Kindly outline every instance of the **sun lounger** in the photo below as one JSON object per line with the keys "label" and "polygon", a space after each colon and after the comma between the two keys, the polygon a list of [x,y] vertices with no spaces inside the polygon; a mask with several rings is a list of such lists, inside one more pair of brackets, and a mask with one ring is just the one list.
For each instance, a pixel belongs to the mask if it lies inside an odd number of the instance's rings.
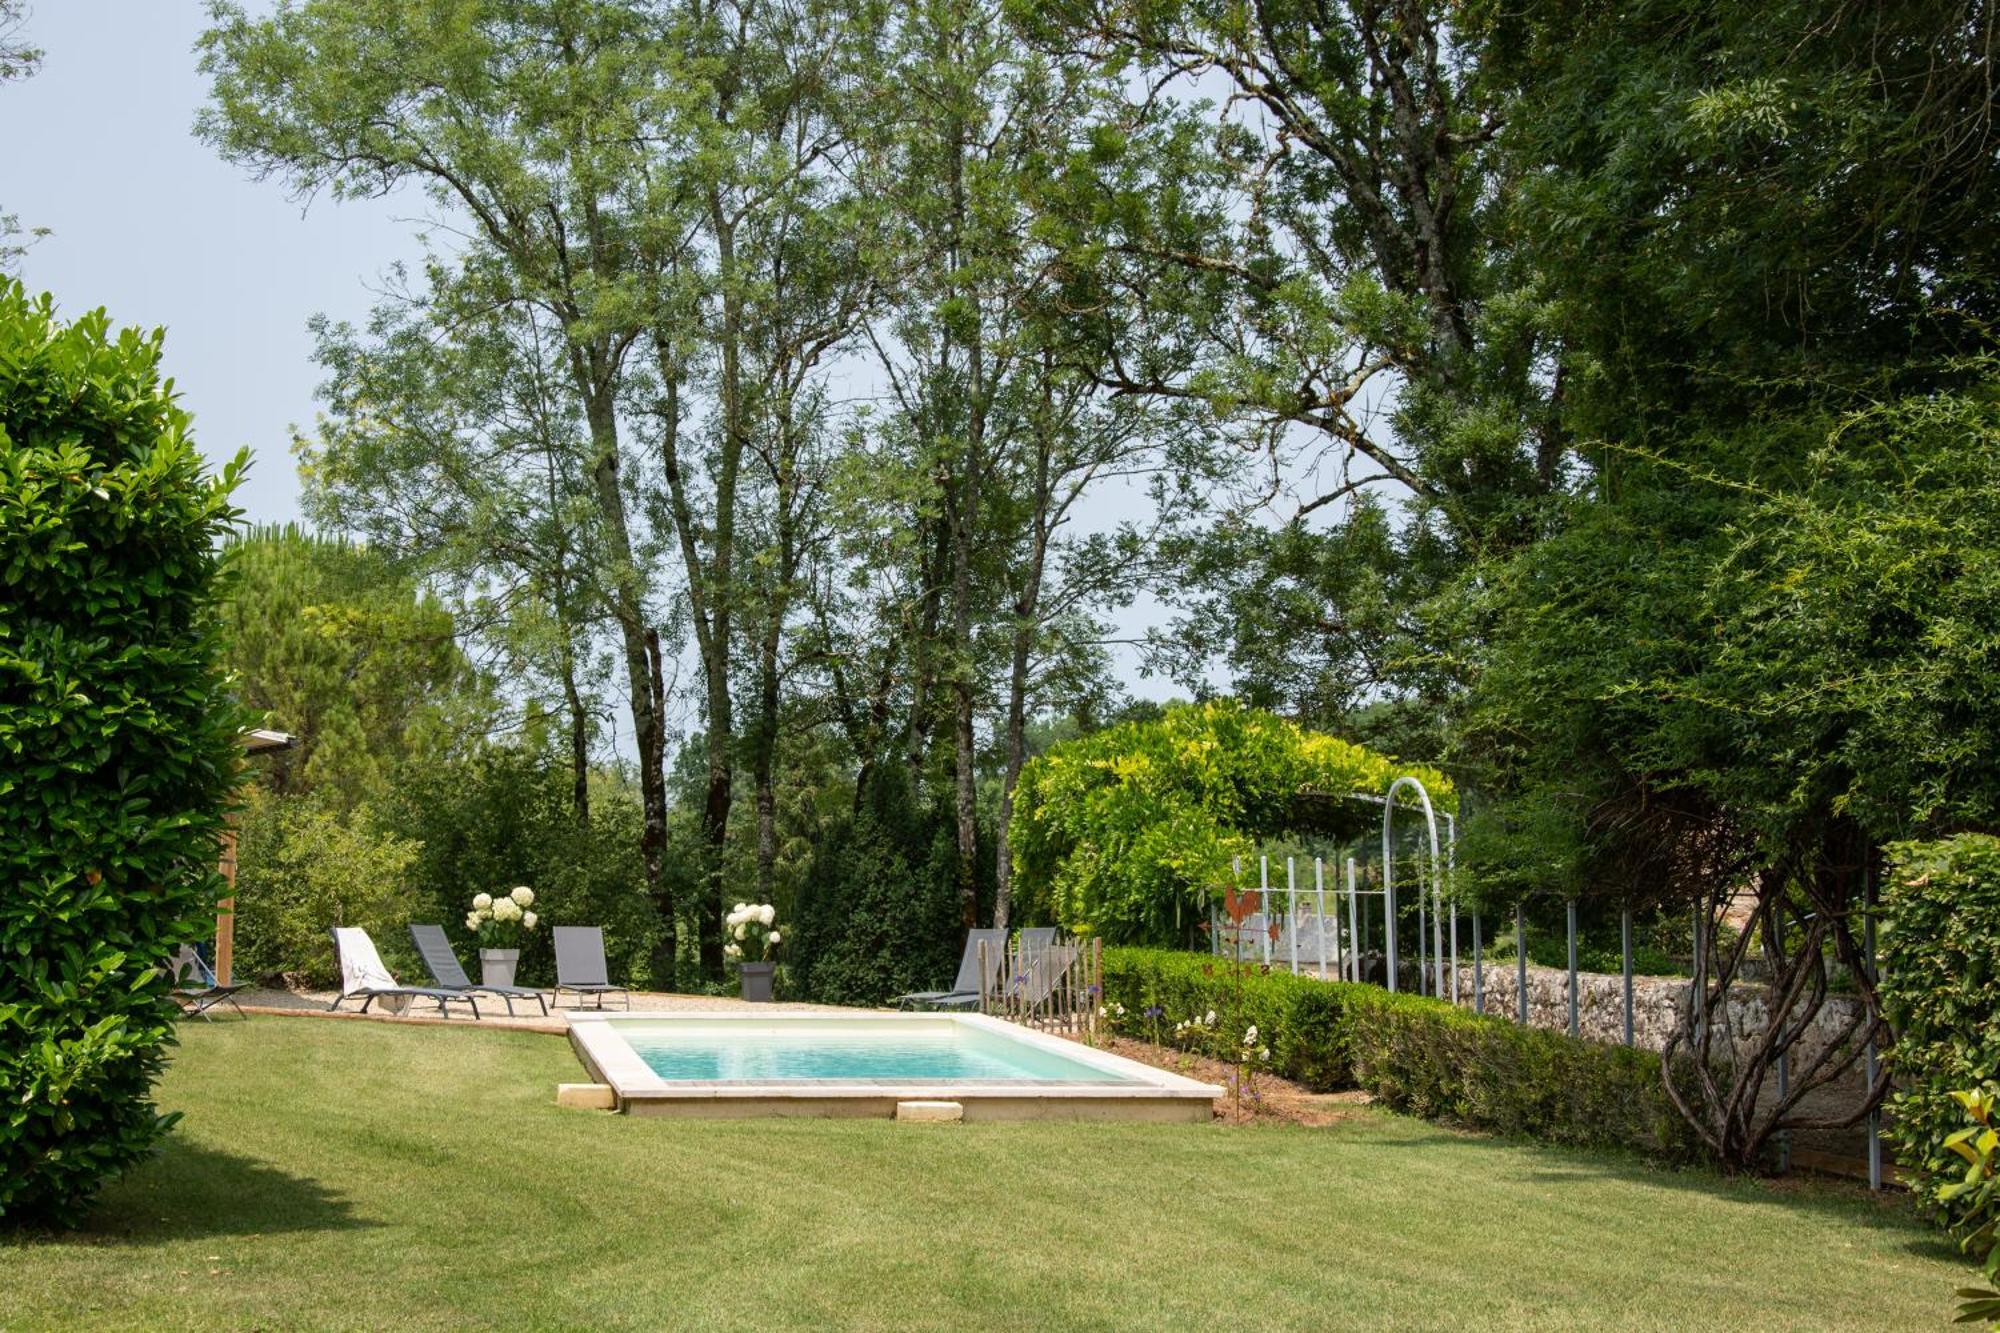
{"label": "sun lounger", "polygon": [[609,983],[601,927],[556,926],[552,930],[557,972],[556,994],[565,992],[596,997],[596,1008],[601,1008],[606,995],[622,995],[626,1009],[630,1007],[630,988]]}
{"label": "sun lounger", "polygon": [[343,1001],[357,995],[364,997],[360,1012],[366,1013],[376,999],[386,997],[435,1000],[441,1014],[448,1017],[450,1003],[455,1001],[469,1005],[475,1019],[479,1016],[476,1001],[470,995],[446,989],[401,986],[387,970],[366,930],[358,927],[334,927],[331,932],[341,977],[341,993],[328,1007],[336,1010]]}
{"label": "sun lounger", "polygon": [[474,985],[455,954],[442,926],[411,924],[408,928],[413,942],[437,988],[467,995],[486,994],[502,998],[511,1017],[514,999],[534,999],[544,1016],[547,1012],[547,1002],[540,991],[527,987]]}
{"label": "sun lounger", "polygon": [[241,984],[218,986],[215,975],[192,946],[185,945],[168,961],[167,968],[173,983],[171,996],[186,1014],[203,1017],[205,1021],[213,1021],[209,1010],[225,1002],[242,1017],[248,1018],[233,996],[248,987]]}

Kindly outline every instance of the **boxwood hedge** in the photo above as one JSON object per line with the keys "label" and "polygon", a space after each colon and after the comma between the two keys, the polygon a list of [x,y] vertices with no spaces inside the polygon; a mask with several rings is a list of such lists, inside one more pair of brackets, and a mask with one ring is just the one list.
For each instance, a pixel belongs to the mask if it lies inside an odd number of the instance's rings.
{"label": "boxwood hedge", "polygon": [[[1321,1092],[1360,1087],[1394,1109],[1472,1128],[1575,1146],[1634,1150],[1655,1158],[1682,1163],[1703,1156],[1698,1138],[1667,1097],[1657,1053],[1577,1040],[1563,1033],[1521,1027],[1503,1017],[1475,1015],[1446,1002],[1359,984],[1327,982],[1185,952],[1113,947],[1104,954],[1104,997],[1117,1030],[1183,1047],[1228,1050],[1253,1023],[1275,1073]],[[1175,1035],[1175,1025],[1214,1011],[1221,1030]]]}
{"label": "boxwood hedge", "polygon": [[238,719],[219,670],[214,615],[220,539],[236,515],[228,504],[243,458],[210,475],[188,436],[188,418],[159,376],[161,335],[113,330],[101,310],[65,325],[47,298],[30,299],[16,283],[0,283],[0,1222],[68,1218],[102,1181],[149,1152],[170,1123],[149,1101],[174,1028],[159,966],[176,947],[210,930],[218,892],[217,845],[238,756]]}

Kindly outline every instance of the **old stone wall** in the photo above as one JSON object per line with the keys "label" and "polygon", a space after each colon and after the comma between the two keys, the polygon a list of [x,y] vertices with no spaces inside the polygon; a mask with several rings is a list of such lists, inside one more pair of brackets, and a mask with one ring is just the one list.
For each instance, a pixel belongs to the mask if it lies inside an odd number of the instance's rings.
{"label": "old stone wall", "polygon": [[[1633,1045],[1658,1052],[1680,1021],[1689,985],[1686,978],[1636,976],[1633,981]],[[1620,975],[1578,973],[1579,1036],[1615,1044],[1623,1041],[1623,989]],[[1530,1026],[1562,1030],[1568,1029],[1568,972],[1530,965],[1527,972]],[[1794,1062],[1807,1061],[1837,1037],[1860,1008],[1853,997],[1830,996],[1794,1053]],[[1760,986],[1733,986],[1728,1015],[1736,1033],[1760,1033],[1767,1022],[1765,990]],[[1484,972],[1486,1012],[1516,1017],[1518,993],[1516,971],[1512,965],[1489,965]],[[1474,1005],[1474,971],[1469,964],[1460,967],[1459,1000],[1468,1009]]]}

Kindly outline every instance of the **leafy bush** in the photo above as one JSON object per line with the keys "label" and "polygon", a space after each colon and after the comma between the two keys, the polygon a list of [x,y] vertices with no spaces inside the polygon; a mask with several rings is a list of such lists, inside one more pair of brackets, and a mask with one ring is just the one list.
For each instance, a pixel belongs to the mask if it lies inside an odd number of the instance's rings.
{"label": "leafy bush", "polygon": [[239,762],[238,715],[225,690],[216,625],[220,541],[236,517],[228,501],[244,459],[209,475],[160,376],[161,335],[112,330],[101,310],[64,326],[46,297],[31,301],[17,284],[0,282],[0,1219],[69,1218],[108,1177],[143,1158],[173,1122],[150,1104],[151,1086],[164,1065],[175,1012],[158,969],[175,949],[208,933],[222,885],[216,869],[223,818]]}
{"label": "leafy bush", "polygon": [[1253,1022],[1272,1051],[1271,1070],[1318,1091],[1362,1087],[1396,1110],[1489,1131],[1582,1147],[1629,1149],[1672,1161],[1690,1160],[1700,1155],[1699,1143],[1665,1093],[1657,1054],[1580,1041],[1563,1034],[1518,1026],[1503,1018],[1470,1014],[1441,1000],[1231,964],[1202,954],[1114,947],[1104,952],[1104,993],[1120,1032],[1173,1046],[1175,1021],[1217,1010],[1227,1037]]}
{"label": "leafy bush", "polygon": [[462,958],[470,962],[477,944],[465,927],[466,903],[476,892],[503,893],[520,884],[532,887],[540,926],[523,944],[518,974],[522,986],[554,982],[551,925],[599,925],[604,931],[607,965],[613,980],[641,987],[667,983],[657,952],[665,933],[656,906],[647,893],[638,847],[642,815],[635,794],[612,778],[599,779],[592,788],[589,823],[575,818],[568,769],[546,752],[492,745],[466,760],[405,770],[377,810],[381,827],[419,846],[409,874],[411,920],[442,923]]}
{"label": "leafy bush", "polygon": [[[1971,1123],[1947,1136],[1940,1147],[1966,1163],[1960,1178],[1939,1188],[1936,1196],[1958,1216],[1961,1249],[1978,1261],[1986,1282],[2000,1286],[2000,1177],[2000,1105],[2000,1083],[1989,1080],[1980,1087],[1951,1094]],[[1980,1322],[2000,1323],[2000,1291],[1988,1288],[1961,1288],[1958,1323]]]}
{"label": "leafy bush", "polygon": [[1880,1000],[1897,1037],[1887,1056],[1896,1075],[1888,1133],[1917,1201],[1943,1223],[1955,1221],[1957,1212],[1939,1191],[1962,1175],[1959,1160],[1943,1144],[1963,1123],[1963,1110],[1953,1093],[1979,1084],[2000,1069],[2000,838],[1968,834],[1940,841],[1901,843],[1890,848],[1891,866],[1884,892]]}
{"label": "leafy bush", "polygon": [[827,833],[799,894],[795,932],[787,937],[792,979],[807,998],[826,1003],[879,1004],[898,994],[951,984],[964,941],[956,874],[958,855],[952,825],[940,812],[919,810],[902,766],[888,765],[876,771],[854,816]]}
{"label": "leafy bush", "polygon": [[254,787],[248,792],[238,834],[237,967],[245,976],[316,987],[339,981],[327,930],[334,925],[361,926],[371,933],[389,966],[400,974],[417,963],[405,930],[414,902],[408,876],[422,848],[379,827],[375,814],[365,806],[345,816],[319,796],[280,798]]}
{"label": "leafy bush", "polygon": [[1349,834],[1380,818],[1374,807],[1344,799],[1353,792],[1382,793],[1399,774],[1418,775],[1442,809],[1456,808],[1451,783],[1436,770],[1412,766],[1331,736],[1311,733],[1273,715],[1226,701],[1170,707],[1159,720],[1127,723],[1056,745],[1023,767],[1010,828],[1019,902],[1039,906],[1078,934],[1097,934],[1114,943],[1179,944],[1206,915],[1213,890],[1229,878],[1231,859],[1252,854],[1258,838],[1298,828]]}

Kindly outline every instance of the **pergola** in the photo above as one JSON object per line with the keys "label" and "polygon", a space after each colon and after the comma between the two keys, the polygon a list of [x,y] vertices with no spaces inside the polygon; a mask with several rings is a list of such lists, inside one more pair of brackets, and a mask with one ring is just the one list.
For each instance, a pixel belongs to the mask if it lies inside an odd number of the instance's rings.
{"label": "pergola", "polygon": [[[237,870],[237,833],[233,813],[223,836],[219,868],[229,891],[217,904],[215,947],[213,971],[218,985],[225,986],[232,984],[233,962],[234,898]],[[293,735],[273,730],[253,729],[242,733],[243,750],[246,757],[292,748],[297,742]]]}

